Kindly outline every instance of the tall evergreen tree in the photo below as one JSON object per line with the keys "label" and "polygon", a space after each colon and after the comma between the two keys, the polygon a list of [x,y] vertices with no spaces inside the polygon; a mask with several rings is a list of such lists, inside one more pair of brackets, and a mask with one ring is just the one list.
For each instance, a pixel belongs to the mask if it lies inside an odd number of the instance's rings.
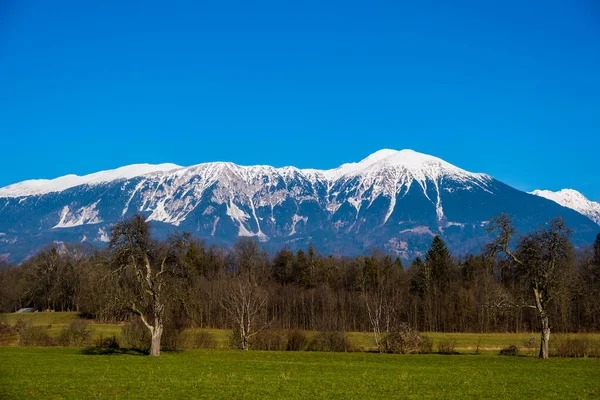
{"label": "tall evergreen tree", "polygon": [[452,263],[452,258],[443,240],[437,235],[436,235],[433,240],[430,248],[426,254],[425,261],[428,265],[431,272],[431,279],[436,289],[442,291],[447,288],[450,278],[450,271]]}

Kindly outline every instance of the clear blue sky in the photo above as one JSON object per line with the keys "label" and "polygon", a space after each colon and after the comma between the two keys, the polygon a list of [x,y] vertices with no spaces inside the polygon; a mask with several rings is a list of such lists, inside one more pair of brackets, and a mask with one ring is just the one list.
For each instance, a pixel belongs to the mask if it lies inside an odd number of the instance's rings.
{"label": "clear blue sky", "polygon": [[573,188],[600,202],[600,4],[597,0],[432,2],[326,1],[198,1],[186,3],[138,1],[100,1],[0,1],[0,186],[31,178],[51,178],[70,173],[84,174],[132,163],[174,162],[185,166],[218,159],[244,164],[294,165],[300,167],[330,168],[349,161],[356,161],[381,148],[409,148],[437,156],[470,171],[485,172],[522,190]]}

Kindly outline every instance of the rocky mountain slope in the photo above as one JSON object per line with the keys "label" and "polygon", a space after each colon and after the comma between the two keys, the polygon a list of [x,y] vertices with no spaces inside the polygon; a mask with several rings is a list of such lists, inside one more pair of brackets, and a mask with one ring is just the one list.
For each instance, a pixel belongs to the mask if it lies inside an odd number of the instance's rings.
{"label": "rocky mountain slope", "polygon": [[130,166],[80,177],[72,175],[51,180],[24,181],[0,189],[0,253],[17,262],[53,241],[80,242],[103,246],[108,240],[111,224],[135,213],[142,213],[153,225],[156,234],[162,237],[177,231],[189,231],[211,243],[230,244],[242,236],[255,237],[271,250],[286,246],[293,248],[305,247],[311,242],[321,252],[352,255],[377,247],[407,259],[420,255],[426,250],[434,235],[441,234],[456,255],[478,250],[486,240],[485,228],[491,218],[501,212],[510,213],[521,231],[530,230],[560,214],[574,230],[574,241],[578,244],[591,243],[599,227],[582,215],[546,199],[517,190],[485,174],[471,173],[432,156],[408,150],[386,150],[378,151],[359,162],[346,164],[331,170],[298,169],[294,167],[242,166],[227,162],[206,163],[188,167],[171,164]]}

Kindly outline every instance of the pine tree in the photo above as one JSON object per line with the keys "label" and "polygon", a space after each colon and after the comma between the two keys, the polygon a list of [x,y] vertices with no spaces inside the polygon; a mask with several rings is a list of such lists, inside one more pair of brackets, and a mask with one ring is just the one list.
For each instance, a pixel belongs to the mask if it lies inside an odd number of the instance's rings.
{"label": "pine tree", "polygon": [[444,242],[437,234],[433,239],[432,244],[425,257],[425,263],[428,264],[431,274],[431,279],[435,288],[442,291],[446,289],[450,280],[450,270],[452,262],[452,258]]}
{"label": "pine tree", "polygon": [[294,263],[294,254],[288,249],[283,249],[278,252],[273,261],[272,267],[273,269],[272,275],[276,282],[284,284],[290,282]]}

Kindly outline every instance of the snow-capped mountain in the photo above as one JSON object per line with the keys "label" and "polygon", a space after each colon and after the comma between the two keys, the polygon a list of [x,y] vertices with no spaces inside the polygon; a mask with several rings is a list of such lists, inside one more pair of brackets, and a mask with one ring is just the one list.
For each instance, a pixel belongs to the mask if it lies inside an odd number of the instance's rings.
{"label": "snow-capped mountain", "polygon": [[99,184],[122,179],[128,179],[160,171],[166,171],[182,167],[169,163],[157,165],[147,164],[137,164],[126,166],[112,170],[104,171],[83,176],[69,175],[50,180],[45,179],[33,180],[29,180],[0,188],[0,197],[20,197],[38,195],[54,192],[59,192],[77,186]]}
{"label": "snow-capped mountain", "polygon": [[563,206],[574,210],[590,218],[591,220],[600,225],[600,203],[588,200],[584,195],[577,191],[572,189],[564,189],[555,192],[548,190],[536,190],[530,193],[551,200]]}
{"label": "snow-capped mountain", "polygon": [[433,235],[441,234],[455,254],[478,250],[486,240],[485,227],[491,218],[501,212],[511,213],[520,231],[528,230],[558,215],[562,215],[576,233],[575,242],[584,244],[592,241],[598,227],[582,215],[545,199],[516,190],[486,175],[466,171],[435,157],[408,150],[386,150],[378,151],[359,162],[346,164],[331,170],[299,169],[294,167],[242,166],[227,162],[215,162],[183,167],[172,164],[130,166],[80,177],[72,175],[51,180],[26,181],[0,189],[0,254],[10,254],[11,260],[19,260],[52,241],[82,241],[98,246],[108,241],[111,224],[135,213],[142,213],[153,224],[156,235],[163,236],[176,231],[188,231],[212,243],[229,244],[244,236],[255,237],[274,250],[284,246],[296,248],[312,243],[323,252],[352,255],[377,247],[405,258],[411,258],[421,254],[429,245]]}

